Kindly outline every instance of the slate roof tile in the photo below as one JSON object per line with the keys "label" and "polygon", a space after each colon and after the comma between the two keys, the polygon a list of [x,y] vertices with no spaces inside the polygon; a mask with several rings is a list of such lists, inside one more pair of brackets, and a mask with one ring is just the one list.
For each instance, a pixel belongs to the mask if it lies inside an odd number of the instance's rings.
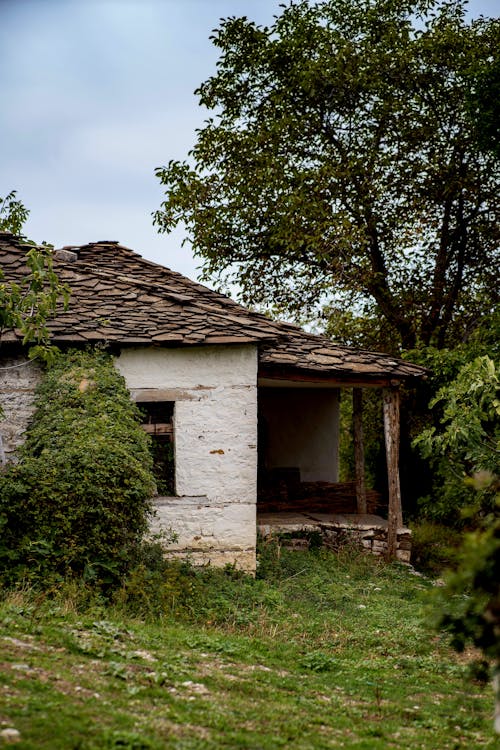
{"label": "slate roof tile", "polygon": [[[61,254],[54,250],[54,267],[60,279],[71,288],[69,310],[59,309],[55,318],[47,324],[57,342],[71,343],[102,341],[119,345],[138,345],[175,346],[256,343],[259,347],[259,374],[272,378],[294,373],[306,376],[341,380],[358,377],[367,380],[384,377],[398,379],[421,377],[426,373],[425,369],[384,354],[359,350],[335,344],[325,337],[309,334],[293,324],[273,321],[169,269],[144,259],[132,250],[112,241],[102,241],[81,246],[67,246]],[[25,254],[28,248],[22,240],[7,232],[0,232],[0,267],[7,281],[21,281],[26,275]],[[2,333],[1,343],[20,341],[13,331]]]}

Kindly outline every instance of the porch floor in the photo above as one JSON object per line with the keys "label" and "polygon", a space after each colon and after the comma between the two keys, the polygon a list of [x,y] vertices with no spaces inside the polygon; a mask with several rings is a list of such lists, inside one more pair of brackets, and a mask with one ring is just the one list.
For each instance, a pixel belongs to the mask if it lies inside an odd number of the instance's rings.
{"label": "porch floor", "polygon": [[[376,555],[383,555],[387,547],[387,535],[388,523],[386,519],[373,514],[347,514],[298,511],[294,512],[257,512],[257,531],[261,536],[266,537],[283,534],[291,534],[320,532],[328,540],[334,541],[340,538],[350,537],[368,551]],[[398,559],[404,562],[409,562],[411,554],[411,532],[406,526],[398,529],[397,536],[398,544],[397,555]]]}

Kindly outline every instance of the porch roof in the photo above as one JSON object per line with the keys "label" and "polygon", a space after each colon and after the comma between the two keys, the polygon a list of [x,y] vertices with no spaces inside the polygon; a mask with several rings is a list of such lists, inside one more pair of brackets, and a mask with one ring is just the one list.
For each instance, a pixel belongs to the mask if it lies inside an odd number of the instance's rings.
{"label": "porch roof", "polygon": [[286,339],[263,345],[260,352],[260,377],[275,380],[295,380],[299,382],[315,381],[324,382],[374,385],[389,384],[391,380],[411,379],[425,377],[427,373],[426,369],[401,359],[382,353],[353,348],[335,343],[325,337],[314,335],[301,331],[299,336],[293,333],[288,334]]}
{"label": "porch roof", "polygon": [[[62,282],[72,290],[68,310],[60,308],[48,325],[54,343],[61,345],[81,345],[87,343],[104,342],[120,346],[146,345],[181,346],[254,343],[259,347],[259,375],[266,377],[295,377],[360,381],[417,378],[425,375],[425,369],[385,354],[370,352],[335,344],[325,337],[308,333],[293,324],[273,321],[262,314],[249,310],[230,299],[176,272],[143,258],[137,253],[113,241],[101,241],[79,246],[69,246],[53,252],[54,268]],[[0,232],[0,265],[6,281],[21,282],[27,274],[25,255],[30,246],[21,239],[7,232]],[[1,343],[21,343],[18,331],[6,331],[2,336]]]}

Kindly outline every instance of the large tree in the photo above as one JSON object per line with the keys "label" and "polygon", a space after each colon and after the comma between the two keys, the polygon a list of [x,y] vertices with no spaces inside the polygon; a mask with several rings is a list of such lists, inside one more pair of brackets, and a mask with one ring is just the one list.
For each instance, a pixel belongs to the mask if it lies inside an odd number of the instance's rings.
{"label": "large tree", "polygon": [[172,161],[156,171],[165,189],[165,199],[154,218],[161,232],[183,223],[196,255],[203,260],[203,276],[238,282],[245,302],[274,305],[296,314],[325,299],[384,318],[398,344],[410,349],[417,344],[447,345],[471,324],[469,312],[488,310],[495,301],[500,233],[500,166],[495,154],[478,143],[467,95],[477,70],[499,53],[500,20],[480,19],[465,23],[464,2],[420,0],[297,0],[286,6],[270,27],[261,27],[244,17],[224,19],[211,38],[220,52],[216,73],[197,89],[201,104],[214,112],[201,129],[187,161]]}

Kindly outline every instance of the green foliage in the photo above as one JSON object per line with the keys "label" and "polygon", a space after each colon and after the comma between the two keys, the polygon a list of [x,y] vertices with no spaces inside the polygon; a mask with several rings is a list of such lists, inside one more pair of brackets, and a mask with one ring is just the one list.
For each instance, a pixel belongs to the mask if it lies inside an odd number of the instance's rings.
{"label": "green foliage", "polygon": [[[492,511],[482,522],[480,528],[466,536],[459,555],[457,569],[447,577],[445,587],[439,591],[436,602],[436,625],[451,635],[451,642],[456,650],[463,651],[469,643],[481,651],[483,660],[476,660],[476,677],[488,678],[488,664],[492,665],[493,686],[496,700],[494,725],[496,732],[500,734],[500,495],[497,494],[495,504]],[[494,478],[490,476],[490,483],[499,485]]]}
{"label": "green foliage", "polygon": [[320,673],[323,672],[329,672],[334,671],[335,665],[335,659],[331,656],[320,651],[306,653],[300,662],[301,666],[308,671]]}
{"label": "green foliage", "polygon": [[443,406],[443,420],[444,430],[440,435],[433,429],[421,436],[419,442],[425,454],[435,450],[453,461],[462,462],[471,471],[496,471],[500,448],[500,419],[499,379],[495,364],[489,357],[483,356],[462,367],[454,382],[448,387],[440,390],[430,405],[432,407],[441,402]]}
{"label": "green foliage", "polygon": [[464,365],[450,385],[442,387],[429,406],[439,408],[441,426],[439,430],[434,426],[425,429],[414,441],[424,457],[428,459],[444,480],[442,498],[432,498],[434,516],[445,518],[455,515],[465,506],[473,503],[485,512],[491,509],[494,498],[494,489],[489,482],[477,492],[466,484],[466,478],[470,475],[497,471],[500,448],[500,418],[499,381],[497,369],[493,360],[483,355]]}
{"label": "green foliage", "polygon": [[495,57],[488,59],[471,75],[471,90],[468,98],[469,112],[475,127],[477,141],[482,148],[492,151],[496,157],[500,159],[500,57],[497,49]]}
{"label": "green foliage", "polygon": [[25,262],[29,272],[21,284],[7,281],[1,282],[2,277],[0,274],[0,340],[3,331],[14,328],[21,330],[23,344],[33,343],[37,345],[30,350],[30,356],[40,356],[55,351],[51,348],[47,321],[53,315],[60,299],[65,307],[69,298],[69,289],[60,283],[53,269],[51,248],[27,245]]}
{"label": "green foliage", "polygon": [[431,522],[426,519],[417,523],[411,524],[412,538],[411,561],[414,567],[419,571],[434,578],[440,578],[445,570],[456,566],[457,552],[463,540],[463,534],[450,526]]}
{"label": "green foliage", "polygon": [[0,198],[0,231],[9,231],[16,235],[20,235],[23,227],[29,215],[29,211],[17,197],[17,191],[13,190],[4,198]]}
{"label": "green foliage", "polygon": [[115,370],[111,357],[102,351],[84,352],[74,351],[58,355],[55,362],[49,366],[36,398],[36,411],[29,427],[18,465],[9,468],[0,479],[0,523],[3,527],[0,539],[0,575],[6,582],[22,577],[41,580],[46,576],[58,577],[81,576],[87,581],[109,584],[120,578],[130,565],[130,557],[146,528],[151,506],[150,499],[155,491],[148,438],[139,426],[140,414],[131,401],[122,377]]}
{"label": "green foliage", "polygon": [[448,457],[435,451],[426,452],[424,457],[416,440],[422,433],[432,431],[438,433],[442,430],[443,401],[437,401],[431,409],[428,405],[435,400],[438,393],[450,386],[457,377],[461,369],[479,357],[488,355],[494,359],[500,355],[498,347],[498,313],[486,316],[482,324],[476,329],[467,342],[463,342],[450,349],[438,349],[434,347],[423,347],[406,352],[402,356],[429,369],[428,377],[415,389],[403,390],[401,429],[401,476],[404,498],[411,515],[416,518],[422,515],[439,523],[463,524],[460,518],[460,508],[474,501],[474,494],[463,481],[463,474],[451,470]]}
{"label": "green foliage", "polygon": [[461,651],[469,642],[481,650],[486,660],[491,660],[495,664],[497,701],[495,729],[500,732],[500,603],[500,498],[498,494],[498,456],[500,452],[500,409],[498,372],[493,360],[486,356],[481,356],[463,366],[453,382],[440,390],[430,406],[442,406],[441,428],[439,432],[433,427],[424,431],[416,442],[426,457],[437,456],[447,483],[448,501],[457,507],[457,496],[449,495],[453,488],[468,485],[471,493],[476,493],[473,504],[464,511],[477,528],[466,536],[458,558],[456,571],[448,576],[446,586],[439,595],[438,608],[438,625],[451,633],[453,645]]}
{"label": "green foliage", "polygon": [[[29,351],[30,358],[40,358],[44,361],[49,361],[58,350],[51,345],[47,321],[55,312],[59,302],[66,309],[69,297],[69,290],[67,286],[60,283],[53,269],[51,246],[44,244],[38,247],[26,239],[26,250],[25,263],[28,273],[21,284],[3,280],[4,276],[0,265],[0,346],[3,332],[12,329],[17,329],[21,334],[23,344],[34,344]],[[16,198],[16,191],[11,191],[4,199],[0,198],[0,231],[9,231],[19,236],[30,211]],[[0,404],[0,419],[3,412]]]}
{"label": "green foliage", "polygon": [[460,552],[457,569],[447,577],[446,586],[438,594],[438,625],[451,633],[453,646],[461,651],[469,642],[481,650],[486,658],[500,662],[500,498],[497,497],[496,508],[483,524],[482,528],[467,534]]}
{"label": "green foliage", "polygon": [[136,549],[131,559],[130,568],[113,597],[114,604],[129,614],[149,618],[160,618],[174,614],[184,614],[192,609],[198,593],[197,578],[194,570],[188,563],[169,560],[165,557],[165,548],[176,536],[172,534],[163,539],[143,541]]}
{"label": "green foliage", "polygon": [[431,343],[440,348],[460,338],[466,325],[476,323],[496,298],[499,231],[499,163],[494,154],[478,147],[467,103],[472,75],[497,53],[500,30],[498,18],[465,22],[465,1],[301,0],[286,5],[268,28],[234,16],[223,20],[211,39],[220,53],[216,73],[198,88],[199,102],[213,113],[199,131],[188,161],[173,161],[156,170],[167,196],[153,218],[162,232],[184,223],[196,254],[202,259],[205,276],[238,282],[245,302],[274,305],[299,315],[325,301],[373,320],[384,318],[384,338],[406,348]]}
{"label": "green foliage", "polygon": [[324,334],[339,344],[388,353],[400,354],[400,342],[398,334],[381,313],[375,309],[372,304],[366,304],[363,311],[354,312],[343,304],[333,303],[327,305],[322,309],[320,318]]}

